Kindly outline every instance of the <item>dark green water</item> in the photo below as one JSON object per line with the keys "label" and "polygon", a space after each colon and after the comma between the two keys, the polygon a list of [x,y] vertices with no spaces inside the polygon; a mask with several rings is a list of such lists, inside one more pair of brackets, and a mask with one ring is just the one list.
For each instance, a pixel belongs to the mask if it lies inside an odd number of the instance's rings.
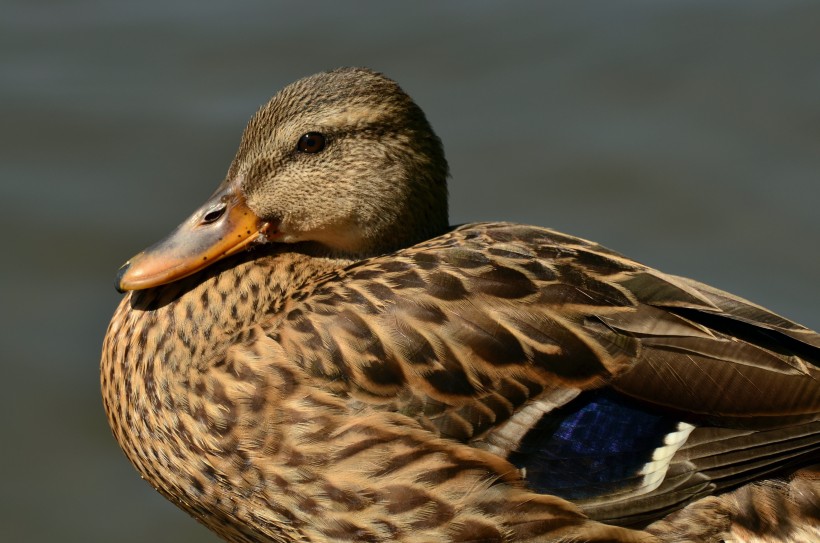
{"label": "dark green water", "polygon": [[280,87],[301,76],[342,65],[367,65],[393,76],[416,98],[445,142],[452,169],[452,222],[500,218],[549,226],[595,240],[663,270],[696,278],[747,297],[811,327],[820,328],[820,216],[820,4],[813,2],[423,2],[397,7],[387,2],[306,2],[282,4],[266,1],[208,3],[185,0],[36,2],[3,0],[0,10],[0,225],[4,249],[0,268],[1,460],[0,541],[204,542],[216,539],[142,483],[109,435],[98,394],[98,361],[102,335],[119,296],[113,289],[114,272],[123,261],[176,225],[208,195],[224,175],[248,116]]}

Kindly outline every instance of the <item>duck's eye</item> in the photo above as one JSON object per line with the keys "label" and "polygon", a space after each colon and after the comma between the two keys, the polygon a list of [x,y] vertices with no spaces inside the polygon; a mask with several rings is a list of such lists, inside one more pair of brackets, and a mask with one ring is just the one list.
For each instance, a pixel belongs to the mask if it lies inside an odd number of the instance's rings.
{"label": "duck's eye", "polygon": [[297,144],[297,148],[300,152],[309,153],[318,153],[324,149],[326,142],[324,135],[317,132],[309,132],[300,137]]}

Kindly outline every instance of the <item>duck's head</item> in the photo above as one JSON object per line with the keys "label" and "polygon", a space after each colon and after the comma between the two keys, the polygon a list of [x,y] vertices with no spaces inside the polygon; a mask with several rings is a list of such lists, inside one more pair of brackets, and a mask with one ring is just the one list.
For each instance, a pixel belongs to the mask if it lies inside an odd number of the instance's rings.
{"label": "duck's head", "polygon": [[137,290],[168,283],[189,275],[230,254],[257,243],[310,243],[331,255],[354,258],[370,256],[409,246],[447,230],[447,165],[440,142],[419,107],[394,81],[366,69],[346,68],[307,77],[284,88],[254,115],[244,132],[240,146],[225,179],[212,196],[169,236],[131,259],[120,270],[117,281],[118,290]]}

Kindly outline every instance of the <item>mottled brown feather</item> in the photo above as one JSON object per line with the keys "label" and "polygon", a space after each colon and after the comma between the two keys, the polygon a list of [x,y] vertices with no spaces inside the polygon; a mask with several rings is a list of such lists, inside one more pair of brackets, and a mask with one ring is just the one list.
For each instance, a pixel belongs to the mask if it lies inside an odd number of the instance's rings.
{"label": "mottled brown feather", "polygon": [[[116,439],[139,472],[162,494],[230,542],[341,541],[389,542],[714,541],[756,536],[762,541],[803,541],[804,534],[816,534],[818,479],[808,470],[787,481],[772,480],[818,460],[820,403],[820,335],[746,301],[690,280],[655,271],[590,242],[542,228],[500,223],[471,224],[447,231],[446,164],[439,142],[420,110],[392,81],[366,70],[348,69],[310,77],[283,90],[251,120],[225,183],[239,181],[251,208],[264,219],[275,219],[290,238],[221,260],[195,276],[126,295],[113,317],[103,347],[101,378],[104,404]],[[647,492],[604,495],[575,504],[530,490],[526,474],[507,460],[539,418],[588,391],[607,388],[697,427],[670,460],[659,487]],[[325,130],[333,143],[316,160],[293,153],[293,138],[309,130]],[[638,531],[598,522],[644,527]]]}

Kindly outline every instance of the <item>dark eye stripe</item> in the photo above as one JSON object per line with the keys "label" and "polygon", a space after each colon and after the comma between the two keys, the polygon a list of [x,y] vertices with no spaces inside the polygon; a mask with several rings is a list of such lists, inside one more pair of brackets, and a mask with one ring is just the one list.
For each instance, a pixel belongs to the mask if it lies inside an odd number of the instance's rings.
{"label": "dark eye stripe", "polygon": [[324,149],[326,142],[325,136],[323,134],[316,132],[309,132],[300,137],[297,143],[297,150],[304,153],[318,153]]}

